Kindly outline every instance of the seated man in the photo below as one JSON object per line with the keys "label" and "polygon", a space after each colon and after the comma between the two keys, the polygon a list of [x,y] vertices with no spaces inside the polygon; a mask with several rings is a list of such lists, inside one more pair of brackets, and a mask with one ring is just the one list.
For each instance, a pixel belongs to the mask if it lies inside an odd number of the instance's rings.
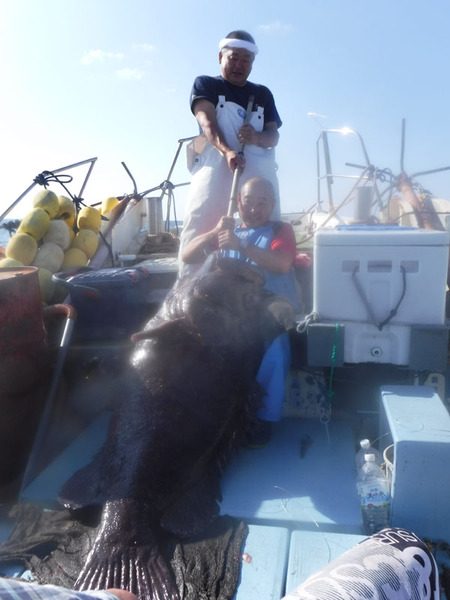
{"label": "seated man", "polygon": [[[273,188],[269,181],[258,176],[245,182],[238,197],[238,209],[243,224],[236,226],[232,217],[223,216],[213,229],[194,238],[183,250],[182,258],[184,262],[190,264],[204,261],[207,255],[216,250],[228,257],[244,261],[260,271],[265,280],[265,288],[289,301],[296,312],[299,310],[299,293],[293,267],[296,256],[296,244],[294,231],[289,223],[269,221],[275,203]],[[248,445],[255,447],[264,445],[269,441],[271,433],[271,423],[280,419],[285,392],[285,381],[290,364],[290,350],[288,334],[284,333],[274,340],[266,352],[256,378],[265,392],[264,403],[258,414],[259,423]]]}

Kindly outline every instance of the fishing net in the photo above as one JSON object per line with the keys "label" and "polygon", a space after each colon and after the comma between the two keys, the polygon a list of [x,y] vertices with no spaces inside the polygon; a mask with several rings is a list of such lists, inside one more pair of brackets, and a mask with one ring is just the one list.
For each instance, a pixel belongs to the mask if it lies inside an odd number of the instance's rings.
{"label": "fishing net", "polygon": [[[30,570],[34,581],[72,588],[92,546],[97,534],[99,516],[86,513],[75,519],[72,513],[66,510],[48,510],[32,504],[14,505],[9,514],[15,524],[7,541],[0,546],[0,575],[7,575],[12,565],[22,564],[24,570]],[[243,545],[249,529],[243,522],[228,516],[221,516],[199,537],[181,541],[168,534],[162,534],[160,538],[160,548],[165,559],[172,567],[182,600],[226,600],[232,598],[236,591],[239,579]]]}

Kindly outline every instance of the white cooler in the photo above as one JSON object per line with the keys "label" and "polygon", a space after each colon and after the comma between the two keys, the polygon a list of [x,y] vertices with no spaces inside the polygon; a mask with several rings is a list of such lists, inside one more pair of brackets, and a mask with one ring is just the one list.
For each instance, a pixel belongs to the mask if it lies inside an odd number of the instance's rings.
{"label": "white cooler", "polygon": [[334,230],[324,230],[316,232],[314,247],[314,310],[320,322],[341,324],[345,327],[344,363],[375,362],[407,365],[409,358],[411,326],[443,326],[445,322],[445,298],[448,266],[449,232],[430,231],[411,228],[375,226],[350,226]]}

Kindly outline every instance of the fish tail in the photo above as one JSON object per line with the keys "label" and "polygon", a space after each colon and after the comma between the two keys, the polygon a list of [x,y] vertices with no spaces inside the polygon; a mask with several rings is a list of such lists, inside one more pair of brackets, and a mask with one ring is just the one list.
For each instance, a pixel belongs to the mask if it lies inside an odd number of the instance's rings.
{"label": "fish tail", "polygon": [[118,560],[107,561],[95,564],[95,561],[88,561],[80,573],[74,587],[81,591],[96,589],[118,588],[127,590],[137,595],[140,600],[180,600],[174,576],[170,568],[159,553],[152,552],[152,556],[148,556],[148,549],[139,548],[136,552],[132,549],[125,550]]}
{"label": "fish tail", "polygon": [[116,588],[125,589],[137,595],[140,600],[179,600],[179,594],[174,575],[170,566],[160,552],[157,539],[154,533],[144,504],[129,499],[107,502],[103,510],[102,521],[97,536],[75,584],[75,588],[79,590]]}

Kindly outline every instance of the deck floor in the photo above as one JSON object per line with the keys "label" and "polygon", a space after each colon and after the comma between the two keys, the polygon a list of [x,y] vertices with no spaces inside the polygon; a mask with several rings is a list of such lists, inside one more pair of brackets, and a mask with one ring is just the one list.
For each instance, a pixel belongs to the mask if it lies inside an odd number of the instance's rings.
{"label": "deck floor", "polygon": [[[260,600],[275,600],[340,554],[362,539],[360,513],[354,485],[354,443],[351,429],[346,423],[335,421],[326,426],[315,420],[289,418],[275,425],[273,438],[267,447],[259,449],[242,449],[226,470],[222,486],[223,491],[222,512],[242,519],[249,524],[249,532],[243,552],[242,571],[237,600],[256,598]],[[93,421],[85,431],[24,490],[22,499],[50,506],[54,505],[57,492],[70,473],[87,463],[102,443],[106,433],[108,416],[104,415]]]}

